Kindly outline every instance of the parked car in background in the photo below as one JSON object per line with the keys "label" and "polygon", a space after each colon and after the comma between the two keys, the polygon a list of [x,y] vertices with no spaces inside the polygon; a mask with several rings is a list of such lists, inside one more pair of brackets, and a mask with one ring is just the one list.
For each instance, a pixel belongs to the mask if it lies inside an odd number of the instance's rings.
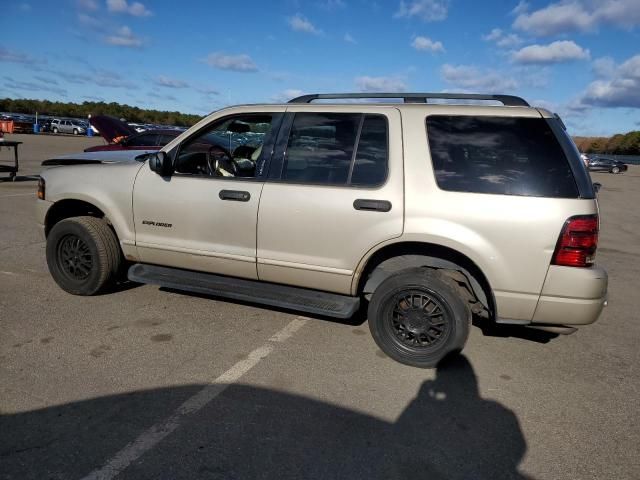
{"label": "parked car in background", "polygon": [[616,174],[624,172],[628,170],[628,166],[623,162],[616,160],[607,158],[599,157],[590,157],[588,164],[588,169],[591,171],[603,171],[611,173]]}
{"label": "parked car in background", "polygon": [[118,119],[113,117],[102,115],[98,115],[89,119],[90,123],[108,143],[107,145],[100,145],[87,148],[84,152],[90,152],[112,150],[158,150],[182,133],[182,130],[170,129],[161,129],[145,130],[138,132],[132,127]]}
{"label": "parked car in background", "polygon": [[55,134],[60,133],[65,133],[77,135],[84,134],[86,133],[88,127],[86,123],[77,120],[65,119],[52,119],[50,126],[51,132]]}

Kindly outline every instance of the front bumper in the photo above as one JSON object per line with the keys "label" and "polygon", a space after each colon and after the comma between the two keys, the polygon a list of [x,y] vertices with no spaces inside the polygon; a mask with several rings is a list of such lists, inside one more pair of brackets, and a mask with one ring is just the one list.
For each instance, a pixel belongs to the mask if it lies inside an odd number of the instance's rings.
{"label": "front bumper", "polygon": [[607,295],[608,279],[607,272],[601,267],[595,265],[589,268],[581,268],[554,266],[550,266],[548,274],[532,320],[532,324],[567,325],[586,325],[596,321],[607,302]]}
{"label": "front bumper", "polygon": [[37,199],[35,207],[36,219],[37,223],[44,229],[46,218],[47,213],[49,209],[53,204],[53,202]]}

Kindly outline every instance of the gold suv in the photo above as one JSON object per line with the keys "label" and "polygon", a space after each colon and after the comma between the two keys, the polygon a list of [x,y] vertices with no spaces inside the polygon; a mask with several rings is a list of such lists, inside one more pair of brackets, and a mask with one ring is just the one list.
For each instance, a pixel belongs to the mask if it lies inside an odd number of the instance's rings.
{"label": "gold suv", "polygon": [[[370,330],[378,346],[391,357],[410,366],[432,367],[448,353],[463,349],[473,313],[492,322],[528,325],[560,332],[595,321],[606,303],[607,273],[594,263],[598,234],[598,205],[590,177],[560,119],[545,110],[531,107],[521,98],[503,95],[392,93],[307,95],[281,105],[247,105],[228,108],[212,113],[160,150],[137,161],[56,167],[44,171],[39,185],[38,216],[47,237],[47,261],[52,276],[62,289],[77,295],[92,295],[113,281],[126,263],[129,280],[341,318],[366,308]],[[357,101],[374,97],[377,103]]]}

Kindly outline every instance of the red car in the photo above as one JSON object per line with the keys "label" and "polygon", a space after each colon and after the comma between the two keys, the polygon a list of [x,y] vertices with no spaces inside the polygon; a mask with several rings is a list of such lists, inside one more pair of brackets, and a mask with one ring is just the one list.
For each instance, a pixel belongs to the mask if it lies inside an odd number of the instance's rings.
{"label": "red car", "polygon": [[120,150],[158,150],[171,141],[183,132],[183,130],[171,129],[154,129],[138,132],[132,127],[116,118],[104,115],[99,115],[89,119],[89,122],[109,144],[90,147],[84,150],[86,152]]}

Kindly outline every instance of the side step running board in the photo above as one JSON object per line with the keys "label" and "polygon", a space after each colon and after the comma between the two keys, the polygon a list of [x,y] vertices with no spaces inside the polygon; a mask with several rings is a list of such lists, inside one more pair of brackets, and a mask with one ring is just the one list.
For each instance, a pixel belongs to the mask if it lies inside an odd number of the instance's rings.
{"label": "side step running board", "polygon": [[178,269],[144,264],[134,264],[128,271],[128,279],[134,282],[158,285],[162,287],[228,298],[243,301],[268,305],[276,307],[295,310],[343,319],[350,318],[359,308],[360,298],[331,293],[270,283]]}

